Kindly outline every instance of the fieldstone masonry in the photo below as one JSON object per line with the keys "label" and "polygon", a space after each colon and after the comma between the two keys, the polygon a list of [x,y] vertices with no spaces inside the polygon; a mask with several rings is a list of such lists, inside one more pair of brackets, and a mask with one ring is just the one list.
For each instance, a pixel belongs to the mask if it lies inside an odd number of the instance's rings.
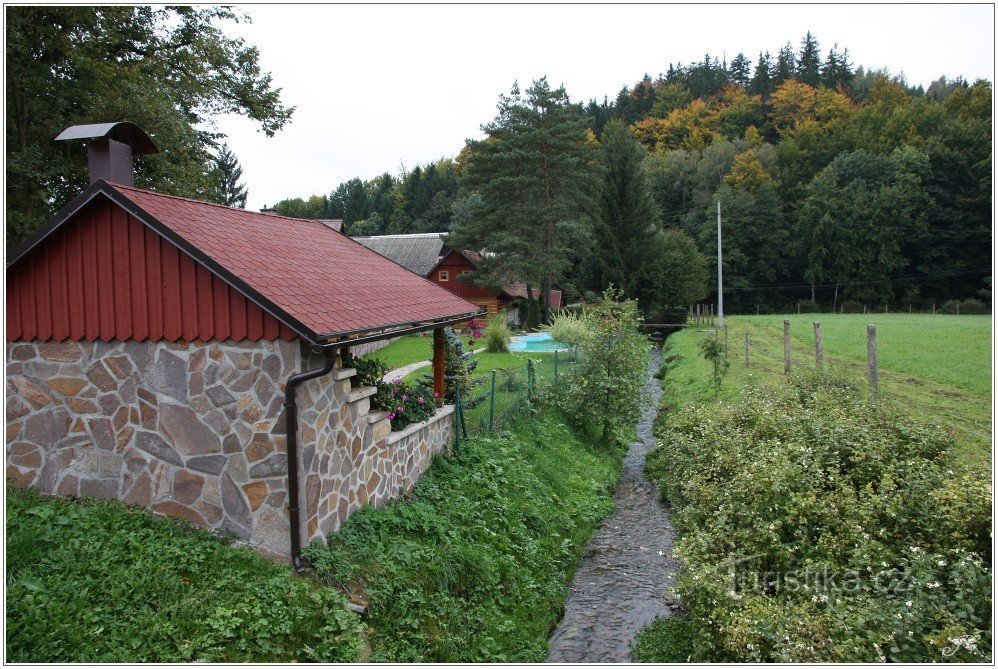
{"label": "fieldstone masonry", "polygon": [[[271,554],[286,556],[289,552],[286,445],[284,411],[284,383],[291,374],[322,365],[319,355],[304,354],[298,342],[277,341],[241,342],[12,342],[7,346],[7,479],[47,494],[115,498],[218,530],[225,530]],[[434,455],[450,445],[453,408],[445,407],[428,421],[393,434],[385,414],[369,410],[373,388],[349,389],[353,369],[337,369],[329,375],[304,383],[298,392],[301,507],[304,544],[337,529],[350,514],[367,503],[379,505],[411,487],[428,466]]]}

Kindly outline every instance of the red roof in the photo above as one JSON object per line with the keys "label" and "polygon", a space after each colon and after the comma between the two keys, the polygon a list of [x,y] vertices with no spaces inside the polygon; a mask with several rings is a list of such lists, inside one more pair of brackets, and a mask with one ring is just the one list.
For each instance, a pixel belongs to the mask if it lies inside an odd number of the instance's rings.
{"label": "red roof", "polygon": [[[502,287],[502,291],[511,297],[523,299],[527,299],[528,295],[525,283],[516,283],[508,284]],[[551,309],[556,311],[561,309],[562,305],[562,290],[550,289],[550,305]],[[535,299],[540,299],[540,290],[535,287],[532,291]]]}
{"label": "red roof", "polygon": [[[478,307],[317,221],[264,214],[98,181],[67,208],[79,206],[101,192],[178,245],[301,335],[313,341],[336,335],[466,315],[479,311]],[[62,212],[10,259],[8,267],[70,216]]]}

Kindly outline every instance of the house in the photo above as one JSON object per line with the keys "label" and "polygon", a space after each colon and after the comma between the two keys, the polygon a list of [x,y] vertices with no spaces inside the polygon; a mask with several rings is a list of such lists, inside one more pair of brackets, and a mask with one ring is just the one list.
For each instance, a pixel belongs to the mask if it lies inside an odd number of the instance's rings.
{"label": "house", "polygon": [[[420,234],[368,236],[355,238],[362,244],[412,271],[423,275],[447,290],[472,302],[492,316],[503,310],[507,311],[511,324],[520,325],[519,305],[529,297],[524,283],[511,283],[498,288],[482,287],[457,278],[473,271],[481,260],[481,253],[450,248],[446,243],[446,233],[422,233]],[[560,290],[551,290],[552,309],[556,310],[561,308],[562,295]],[[534,289],[535,300],[540,292]]]}
{"label": "house", "polygon": [[370,410],[374,388],[350,388],[354,370],[343,367],[343,355],[350,347],[414,332],[434,331],[434,385],[443,397],[443,326],[468,320],[478,307],[388,260],[321,222],[252,212],[135,188],[131,184],[131,153],[156,151],[151,139],[130,122],[76,127],[59,137],[87,140],[92,184],[8,257],[6,290],[7,478],[47,494],[114,498],[235,535],[267,553],[291,558],[299,568],[301,546],[336,530],[349,515],[367,503],[380,504],[414,485],[435,454],[450,448],[454,408],[443,406],[428,420],[394,433],[385,413]]}

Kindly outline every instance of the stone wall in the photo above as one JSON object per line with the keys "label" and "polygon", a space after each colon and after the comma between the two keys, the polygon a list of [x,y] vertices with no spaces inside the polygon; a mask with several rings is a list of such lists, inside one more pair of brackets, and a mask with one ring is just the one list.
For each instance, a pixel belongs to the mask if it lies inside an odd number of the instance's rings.
{"label": "stone wall", "polygon": [[[237,342],[206,343],[70,342],[13,342],[7,347],[7,477],[20,485],[34,487],[47,494],[116,498],[213,529],[225,530],[273,555],[290,553],[283,384],[290,374],[322,365],[319,355],[303,355],[298,342],[273,341]],[[426,423],[393,434],[383,412],[370,412],[371,388],[350,389],[351,369],[337,369],[332,374],[304,383],[299,390],[299,436],[303,544],[336,530],[348,515],[366,503],[379,504],[412,486],[428,465],[434,454],[450,446],[452,409],[444,408]]]}

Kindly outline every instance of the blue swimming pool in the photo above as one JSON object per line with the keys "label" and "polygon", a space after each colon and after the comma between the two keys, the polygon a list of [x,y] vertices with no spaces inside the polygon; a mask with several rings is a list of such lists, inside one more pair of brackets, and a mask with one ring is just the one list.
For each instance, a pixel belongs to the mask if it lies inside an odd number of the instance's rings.
{"label": "blue swimming pool", "polygon": [[522,336],[514,337],[510,340],[509,351],[544,352],[542,351],[551,352],[557,350],[565,350],[569,347],[563,343],[552,339],[550,333],[537,333]]}

